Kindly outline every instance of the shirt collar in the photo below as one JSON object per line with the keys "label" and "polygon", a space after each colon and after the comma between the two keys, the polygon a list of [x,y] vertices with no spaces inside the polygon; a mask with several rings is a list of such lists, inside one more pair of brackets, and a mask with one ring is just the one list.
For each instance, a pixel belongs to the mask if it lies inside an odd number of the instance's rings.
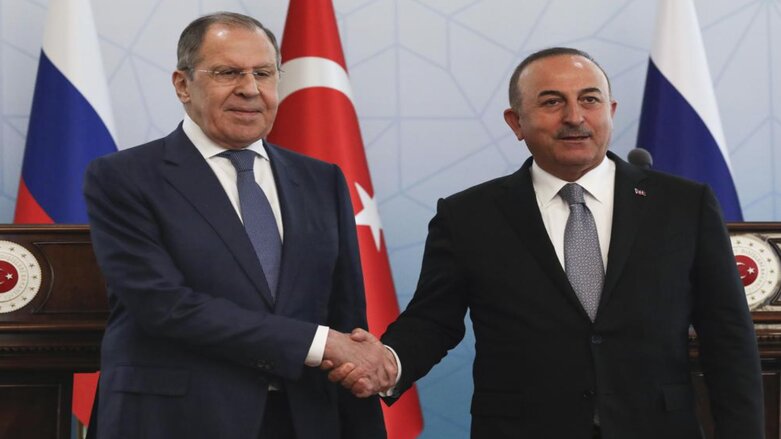
{"label": "shirt collar", "polygon": [[[606,156],[599,165],[585,174],[575,182],[581,186],[597,201],[601,203],[609,202],[610,190],[614,183],[615,175],[615,163]],[[534,189],[541,207],[545,207],[554,201],[560,190],[568,182],[557,177],[540,168],[536,161],[533,161],[530,172]]]}
{"label": "shirt collar", "polygon": [[[227,150],[227,149],[217,144],[205,134],[201,128],[185,113],[182,126],[183,130],[187,136],[201,154],[207,160]],[[264,146],[263,138],[251,144],[245,148],[254,151],[263,158],[270,160],[267,152]]]}

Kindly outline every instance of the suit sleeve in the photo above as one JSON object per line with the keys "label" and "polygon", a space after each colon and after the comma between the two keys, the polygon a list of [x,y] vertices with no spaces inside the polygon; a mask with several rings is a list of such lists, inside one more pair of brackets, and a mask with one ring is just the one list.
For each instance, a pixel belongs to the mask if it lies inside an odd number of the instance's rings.
{"label": "suit sleeve", "polygon": [[137,182],[126,171],[129,163],[103,158],[92,162],[87,170],[84,188],[91,228],[91,236],[97,259],[109,287],[113,319],[132,319],[145,333],[180,343],[202,354],[220,358],[250,367],[263,367],[264,371],[294,380],[301,374],[305,357],[316,330],[315,324],[244,308],[226,299],[192,289],[162,243],[164,238],[156,220],[158,213],[152,210]]}
{"label": "suit sleeve", "polygon": [[706,187],[702,199],[700,214],[696,260],[693,276],[695,290],[693,324],[698,336],[701,362],[708,390],[717,436],[721,438],[763,438],[764,434],[762,385],[757,344],[752,320],[748,308],[743,287],[736,269],[735,261],[727,231],[722,220],[718,204],[711,190]]}
{"label": "suit sleeve", "polygon": [[464,320],[467,307],[467,282],[458,257],[456,233],[448,201],[440,199],[438,203],[437,213],[429,225],[429,232],[425,246],[420,277],[414,296],[405,310],[388,328],[382,338],[383,343],[393,348],[399,357],[402,367],[402,374],[392,397],[384,400],[391,404],[418,379],[426,375],[446,354],[462,340],[465,332]]}
{"label": "suit sleeve", "polygon": [[[363,277],[359,253],[354,213],[344,176],[339,168],[334,165],[337,183],[340,247],[333,280],[332,294],[329,303],[329,325],[332,329],[342,332],[349,332],[356,328],[368,329]],[[358,398],[342,387],[334,384],[337,388],[340,421],[343,439],[379,439],[387,437],[378,397]]]}

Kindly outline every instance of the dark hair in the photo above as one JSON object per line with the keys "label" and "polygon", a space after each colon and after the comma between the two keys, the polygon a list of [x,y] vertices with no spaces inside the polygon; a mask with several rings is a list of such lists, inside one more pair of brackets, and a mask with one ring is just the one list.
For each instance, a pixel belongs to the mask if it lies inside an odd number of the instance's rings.
{"label": "dark hair", "polygon": [[182,32],[179,39],[177,49],[177,70],[188,71],[188,76],[192,75],[191,69],[199,62],[200,51],[204,37],[210,27],[215,24],[220,24],[232,27],[238,27],[253,30],[259,29],[265,33],[271,42],[275,50],[277,67],[279,68],[281,61],[280,52],[276,38],[272,32],[261,24],[258,20],[246,15],[229,12],[216,12],[198,18],[191,22]]}
{"label": "dark hair", "polygon": [[545,58],[563,55],[575,55],[585,58],[597,66],[604,75],[608,84],[608,94],[610,94],[610,81],[606,72],[592,56],[586,52],[578,49],[565,47],[552,47],[535,52],[526,57],[515,69],[511,77],[509,85],[509,100],[511,108],[516,111],[520,110],[521,101],[520,91],[517,84],[521,74],[526,67],[535,61]]}

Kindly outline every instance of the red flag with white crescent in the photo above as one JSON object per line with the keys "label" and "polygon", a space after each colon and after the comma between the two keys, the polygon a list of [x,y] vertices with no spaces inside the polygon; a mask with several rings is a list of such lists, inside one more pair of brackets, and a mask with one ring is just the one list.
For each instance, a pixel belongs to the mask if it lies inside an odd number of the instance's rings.
{"label": "red flag with white crescent", "polygon": [[[283,77],[280,86],[280,106],[270,138],[272,142],[304,154],[339,165],[345,174],[354,208],[366,294],[369,329],[376,334],[381,334],[400,313],[394,288],[377,205],[372,185],[333,8],[331,0],[290,0],[281,48]],[[389,439],[408,439],[416,437],[422,430],[423,422],[417,393],[414,387],[408,391],[390,408],[382,405]]]}

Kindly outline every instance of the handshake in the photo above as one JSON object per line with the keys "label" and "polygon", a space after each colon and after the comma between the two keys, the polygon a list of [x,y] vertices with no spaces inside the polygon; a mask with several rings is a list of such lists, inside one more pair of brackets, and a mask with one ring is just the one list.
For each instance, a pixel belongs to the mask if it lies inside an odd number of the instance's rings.
{"label": "handshake", "polygon": [[322,363],[320,369],[330,371],[328,377],[330,381],[339,383],[358,397],[364,398],[390,389],[395,385],[398,371],[395,356],[372,334],[357,327],[350,335],[333,330],[329,330]]}

